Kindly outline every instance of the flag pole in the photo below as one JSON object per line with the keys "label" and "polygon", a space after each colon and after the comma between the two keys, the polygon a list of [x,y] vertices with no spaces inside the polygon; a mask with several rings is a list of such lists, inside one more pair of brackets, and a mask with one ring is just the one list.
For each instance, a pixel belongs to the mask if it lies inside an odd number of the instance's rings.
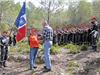
{"label": "flag pole", "polygon": [[[29,42],[29,38],[28,31],[28,25],[27,14],[27,8],[25,12],[26,12],[26,21],[27,19],[26,28],[26,37],[28,38],[28,42]],[[25,0],[25,4],[26,4],[26,0]],[[26,7],[25,6],[25,8],[26,8]]]}

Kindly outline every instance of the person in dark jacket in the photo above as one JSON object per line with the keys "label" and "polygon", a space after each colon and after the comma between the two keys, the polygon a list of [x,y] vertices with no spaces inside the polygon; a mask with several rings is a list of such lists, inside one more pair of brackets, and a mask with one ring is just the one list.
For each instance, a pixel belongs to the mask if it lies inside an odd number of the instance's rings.
{"label": "person in dark jacket", "polygon": [[0,38],[0,42],[1,52],[0,59],[1,57],[0,63],[0,67],[6,67],[6,63],[8,56],[8,49],[9,41],[9,37],[7,36],[7,32],[5,30]]}
{"label": "person in dark jacket", "polygon": [[97,51],[97,42],[98,30],[98,24],[97,20],[95,16],[94,15],[91,19],[92,29],[90,34],[92,35],[92,39],[91,37],[92,43],[92,47],[94,51]]}
{"label": "person in dark jacket", "polygon": [[92,32],[94,30],[98,31],[98,27],[99,29],[98,24],[96,17],[94,15],[91,19],[92,28]]}

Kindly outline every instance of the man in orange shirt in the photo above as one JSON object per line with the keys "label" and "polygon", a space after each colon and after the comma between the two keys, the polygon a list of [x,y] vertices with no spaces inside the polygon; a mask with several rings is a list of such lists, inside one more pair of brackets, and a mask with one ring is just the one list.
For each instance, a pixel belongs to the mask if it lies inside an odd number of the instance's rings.
{"label": "man in orange shirt", "polygon": [[31,32],[29,38],[30,51],[30,57],[29,55],[30,61],[29,59],[30,63],[30,70],[37,68],[35,64],[35,59],[36,61],[37,54],[39,47],[39,40],[38,40],[36,32],[34,31],[35,32]]}

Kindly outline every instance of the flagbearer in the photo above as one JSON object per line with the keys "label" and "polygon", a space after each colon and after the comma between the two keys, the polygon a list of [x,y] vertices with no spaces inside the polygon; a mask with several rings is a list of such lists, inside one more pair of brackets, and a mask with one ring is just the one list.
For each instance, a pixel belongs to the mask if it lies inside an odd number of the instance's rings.
{"label": "flagbearer", "polygon": [[30,50],[30,56],[29,54],[30,61],[29,59],[30,65],[30,70],[37,68],[35,64],[36,59],[38,50],[39,48],[39,42],[36,32],[34,31],[35,32],[30,32],[29,40]]}
{"label": "flagbearer", "polygon": [[6,67],[6,63],[8,55],[8,49],[9,41],[9,37],[7,36],[7,32],[5,30],[0,38],[0,42],[1,52],[0,59],[1,57],[0,63],[0,67]]}

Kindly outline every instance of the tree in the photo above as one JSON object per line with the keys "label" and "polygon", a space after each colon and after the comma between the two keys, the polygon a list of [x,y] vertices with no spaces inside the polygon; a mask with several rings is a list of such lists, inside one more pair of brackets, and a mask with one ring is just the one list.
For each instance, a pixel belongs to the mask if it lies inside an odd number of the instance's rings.
{"label": "tree", "polygon": [[98,0],[94,0],[92,4],[92,8],[93,10],[92,15],[95,15],[98,19],[100,22],[100,1]]}
{"label": "tree", "polygon": [[77,11],[79,10],[77,10],[79,2],[78,2],[71,0],[72,1],[69,0],[68,11],[68,19],[69,17],[68,23],[71,24],[75,24],[76,23],[76,19]]}
{"label": "tree", "polygon": [[[64,4],[63,6],[64,3],[63,2],[65,1],[61,0],[42,0],[40,1],[41,7],[47,14],[47,20],[49,24],[50,20],[51,13],[53,13],[61,11],[62,8],[63,10]],[[43,13],[43,15],[44,15],[44,14]]]}
{"label": "tree", "polygon": [[92,4],[89,2],[84,1],[86,0],[81,0],[79,3],[79,5],[77,9],[78,9],[77,16],[76,15],[77,19],[76,23],[83,23],[89,21],[90,17],[92,14]]}
{"label": "tree", "polygon": [[26,5],[28,5],[27,12],[26,11],[28,23],[28,27],[32,27],[36,28],[41,29],[42,25],[40,25],[43,15],[44,11],[41,9],[36,7],[30,2]]}
{"label": "tree", "polygon": [[69,13],[69,23],[73,24],[77,24],[85,22],[89,21],[88,20],[92,14],[92,7],[91,3],[85,1],[85,0],[81,0],[78,2],[76,2],[72,3],[74,2],[70,3],[68,11]]}
{"label": "tree", "polygon": [[[3,26],[1,25],[5,25],[5,24],[9,26],[10,28],[15,27],[14,23],[16,18],[19,12],[20,6],[19,2],[18,4],[14,4],[13,0],[8,0],[10,1],[0,1],[0,28],[2,29]],[[6,25],[5,27],[7,27]]]}

